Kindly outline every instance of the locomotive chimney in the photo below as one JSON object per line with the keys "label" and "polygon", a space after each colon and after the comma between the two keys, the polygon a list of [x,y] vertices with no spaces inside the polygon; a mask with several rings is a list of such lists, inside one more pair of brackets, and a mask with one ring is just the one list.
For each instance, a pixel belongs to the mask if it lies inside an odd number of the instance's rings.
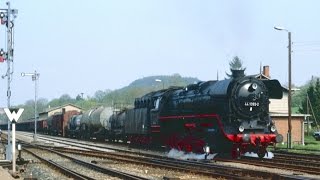
{"label": "locomotive chimney", "polygon": [[232,75],[232,77],[236,79],[237,78],[243,77],[244,75],[244,70],[237,70],[231,69]]}
{"label": "locomotive chimney", "polygon": [[270,73],[269,66],[263,66],[263,75],[264,75],[269,78],[270,78]]}

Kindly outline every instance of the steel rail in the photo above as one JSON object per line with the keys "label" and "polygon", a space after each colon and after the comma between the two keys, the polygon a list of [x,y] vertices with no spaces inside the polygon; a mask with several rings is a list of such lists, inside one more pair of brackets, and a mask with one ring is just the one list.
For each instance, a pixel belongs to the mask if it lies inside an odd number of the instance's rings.
{"label": "steel rail", "polygon": [[40,147],[36,147],[56,154],[57,154],[63,157],[67,158],[76,163],[90,168],[95,170],[96,171],[109,175],[117,177],[124,179],[133,180],[147,180],[150,178],[146,178],[128,173],[123,172],[115,170],[114,169],[101,167],[92,163],[87,162],[64,154],[51,149],[44,148]]}
{"label": "steel rail", "polygon": [[25,148],[21,148],[25,151],[26,151],[42,161],[43,162],[58,169],[60,171],[67,176],[75,179],[84,180],[94,180],[94,179],[90,177],[76,172],[65,167],[58,164],[51,160],[47,160],[41,157],[29,150]]}
{"label": "steel rail", "polygon": [[301,178],[296,176],[286,175],[248,169],[243,169],[239,168],[222,166],[214,164],[210,164],[201,162],[182,160],[173,159],[167,158],[162,159],[158,159],[147,157],[140,157],[110,152],[106,153],[78,150],[57,148],[59,152],[76,154],[94,157],[111,159],[113,160],[122,161],[130,163],[137,163],[144,164],[150,166],[165,168],[191,172],[204,175],[215,177],[222,177],[230,179],[230,178],[235,179],[258,179],[256,178],[265,179],[305,179],[305,177]]}
{"label": "steel rail", "polygon": [[281,169],[290,170],[296,172],[306,173],[316,175],[320,175],[320,173],[319,168],[317,168],[305,167],[298,164],[289,164],[282,161],[282,162],[271,161],[273,160],[271,159],[267,159],[261,160],[256,158],[252,158],[246,157],[246,158],[230,160],[231,159],[222,159],[220,158],[215,160],[217,160],[223,162],[232,162],[241,163],[263,167],[273,168],[277,167],[281,167]]}

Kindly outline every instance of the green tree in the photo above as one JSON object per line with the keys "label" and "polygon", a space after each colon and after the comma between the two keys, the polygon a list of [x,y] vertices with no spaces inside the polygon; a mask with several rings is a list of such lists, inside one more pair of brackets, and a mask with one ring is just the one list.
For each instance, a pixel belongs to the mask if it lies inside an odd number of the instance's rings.
{"label": "green tree", "polygon": [[94,95],[94,100],[95,98],[97,102],[102,102],[104,97],[105,97],[106,94],[104,94],[106,93],[101,90],[97,90],[99,91],[96,91]]}
{"label": "green tree", "polygon": [[227,77],[230,77],[228,78],[232,77],[232,70],[244,70],[247,68],[243,67],[243,63],[241,59],[237,56],[235,56],[229,63],[230,70],[231,72],[230,74],[226,72]]}
{"label": "green tree", "polygon": [[320,82],[319,78],[318,78],[315,85],[314,92],[315,90],[314,94],[315,92],[314,96],[315,100],[314,101],[315,105],[314,106],[314,111],[316,118],[318,121],[319,123],[320,117]]}
{"label": "green tree", "polygon": [[60,104],[61,105],[69,103],[73,103],[74,102],[74,98],[73,100],[70,95],[66,94],[64,94],[59,98]]}
{"label": "green tree", "polygon": [[37,101],[37,110],[38,112],[42,112],[46,110],[48,107],[48,100],[44,98],[39,98]]}
{"label": "green tree", "polygon": [[[312,114],[311,108],[312,108],[316,119],[318,123],[320,119],[320,82],[319,77],[316,81],[316,83],[314,83],[311,81],[307,90],[307,92],[304,99],[302,100],[301,105],[299,109],[299,112],[301,113],[308,114],[306,113]],[[308,97],[310,102],[308,105],[309,106],[309,110],[307,110],[307,97]],[[312,117],[310,118],[314,120],[314,117]],[[311,103],[311,107],[310,106]]]}
{"label": "green tree", "polygon": [[76,101],[80,101],[84,99],[79,95],[76,96]]}

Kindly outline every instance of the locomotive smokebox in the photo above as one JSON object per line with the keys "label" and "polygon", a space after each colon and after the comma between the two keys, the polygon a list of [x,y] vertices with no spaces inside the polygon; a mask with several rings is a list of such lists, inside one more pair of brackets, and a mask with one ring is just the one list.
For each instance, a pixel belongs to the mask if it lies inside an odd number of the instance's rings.
{"label": "locomotive smokebox", "polygon": [[231,69],[232,75],[232,76],[234,79],[244,77],[245,75],[244,74],[244,70],[237,70]]}

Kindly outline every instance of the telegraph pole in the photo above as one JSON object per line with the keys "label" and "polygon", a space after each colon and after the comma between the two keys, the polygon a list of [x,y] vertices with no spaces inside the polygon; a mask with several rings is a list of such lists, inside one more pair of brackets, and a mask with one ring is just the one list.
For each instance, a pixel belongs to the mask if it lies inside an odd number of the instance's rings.
{"label": "telegraph pole", "polygon": [[[10,83],[11,85],[13,71],[11,68],[11,63],[13,63],[13,37],[14,19],[15,19],[18,12],[16,9],[11,9],[10,6],[10,1],[5,4],[8,6],[7,9],[0,9],[0,12],[1,24],[6,26],[7,28],[7,32],[6,30],[7,36],[7,50],[5,54],[3,55],[5,60],[7,61],[7,70],[6,74],[2,76],[3,80],[6,76],[7,78],[7,108],[11,108],[10,100],[11,94],[11,90]],[[10,127],[10,123],[8,120],[8,144],[6,153],[6,157],[7,161],[12,159],[12,154],[7,150],[9,150],[11,146]],[[11,21],[11,16],[13,16],[13,17]]]}
{"label": "telegraph pole", "polygon": [[288,86],[289,90],[288,95],[288,124],[287,141],[287,148],[290,149],[292,148],[292,131],[291,116],[292,112],[291,111],[291,96],[292,98],[291,91],[291,71],[291,52],[292,54],[291,47],[292,43],[291,42],[291,32],[288,30],[282,27],[277,27],[277,26],[273,28],[280,31],[285,30],[288,34]]}
{"label": "telegraph pole", "polygon": [[292,32],[288,31],[288,43],[289,41],[288,48],[288,79],[289,83],[288,88],[289,86],[288,101],[288,133],[288,148],[291,149],[292,147],[292,132],[291,115],[291,96],[292,98],[291,93],[291,75],[291,33]]}

